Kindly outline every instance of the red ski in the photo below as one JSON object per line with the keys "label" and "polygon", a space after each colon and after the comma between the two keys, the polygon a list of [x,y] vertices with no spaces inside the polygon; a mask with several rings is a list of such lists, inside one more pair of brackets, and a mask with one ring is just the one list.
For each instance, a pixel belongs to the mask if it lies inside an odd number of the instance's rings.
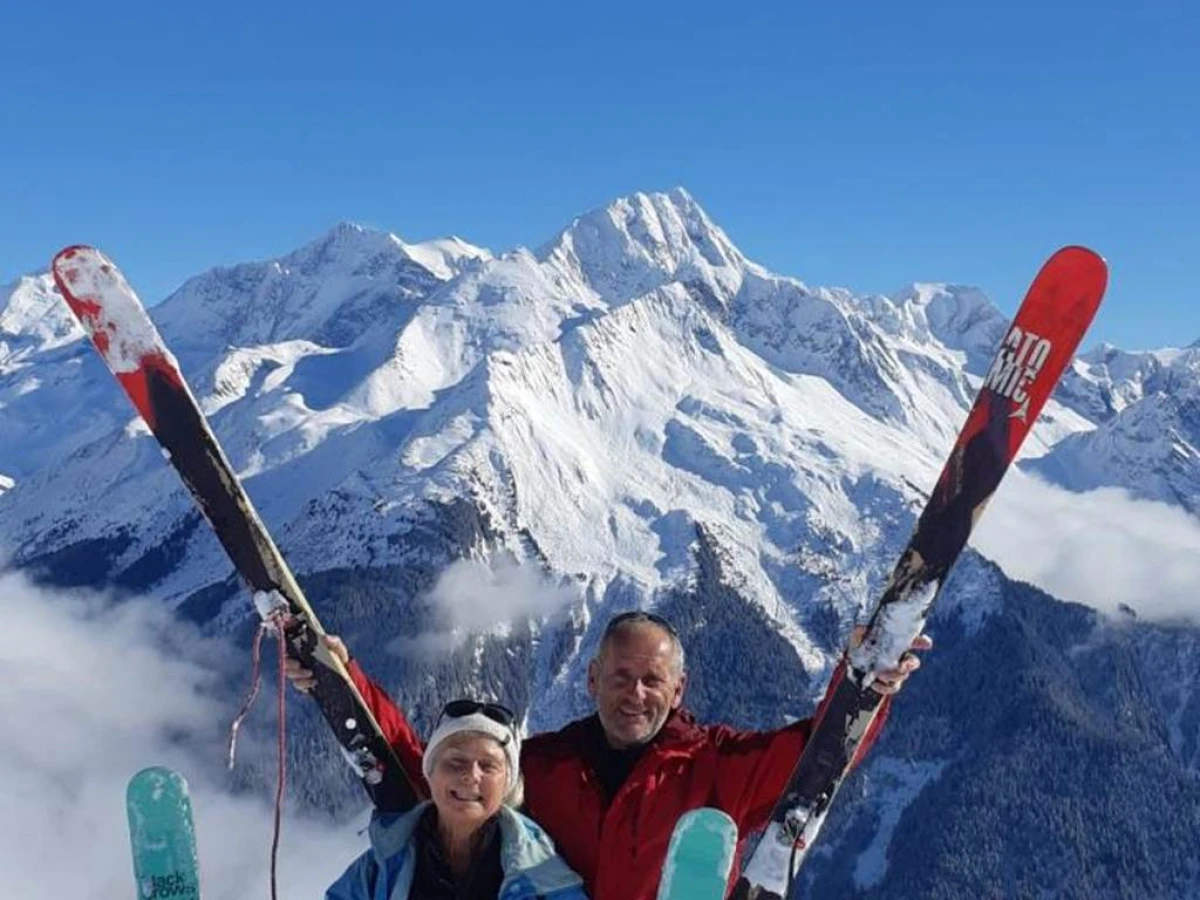
{"label": "red ski", "polygon": [[831,801],[856,758],[859,745],[875,718],[883,698],[870,687],[879,671],[895,666],[921,630],[950,570],[961,553],[974,526],[1079,345],[1101,302],[1108,281],[1105,260],[1085,247],[1067,247],[1054,254],[1038,273],[1000,348],[912,536],[872,614],[862,644],[847,649],[800,760],[760,842],[730,896],[739,900],[782,900],[789,895],[794,876],[822,826]]}
{"label": "red ski", "polygon": [[75,246],[62,250],[53,260],[52,271],[58,288],[99,352],[168,456],[257,602],[272,597],[286,605],[286,636],[291,652],[313,670],[317,681],[311,693],[376,806],[385,811],[400,811],[415,805],[418,795],[342,663],[318,640],[325,631],[249,499],[170,353],[128,282],[112,261],[95,248]]}

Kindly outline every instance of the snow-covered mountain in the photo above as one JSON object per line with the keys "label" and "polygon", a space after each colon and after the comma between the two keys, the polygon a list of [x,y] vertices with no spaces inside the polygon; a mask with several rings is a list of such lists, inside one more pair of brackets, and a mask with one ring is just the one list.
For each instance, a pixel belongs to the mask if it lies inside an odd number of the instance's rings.
{"label": "snow-covered mountain", "polygon": [[[661,194],[636,194],[579,217],[541,247],[494,254],[456,239],[417,244],[348,224],[284,258],[211,271],[193,279],[151,312],[260,510],[323,616],[423,723],[454,689],[491,690],[526,711],[530,728],[553,727],[588,708],[581,677],[605,616],[634,604],[654,604],[679,622],[693,666],[688,700],[703,716],[767,725],[811,707],[848,629],[885,579],[1008,322],[977,289],[918,283],[889,296],[864,297],[774,274],[748,260],[683,189]],[[245,635],[252,615],[219,548],[44,275],[15,284],[0,311],[0,545],[18,565],[60,584],[106,584],[158,595],[210,630]],[[1129,355],[1106,347],[1080,359],[1028,442],[1024,464],[1073,489],[1111,484],[1197,512],[1200,349]],[[1109,639],[1106,622],[1010,583],[997,569],[970,557],[947,594],[940,627],[960,637],[959,667],[925,695],[964,704],[991,640],[1016,646],[1018,695],[1040,703],[1047,677],[1026,625],[1058,619],[1076,649],[1052,679],[1076,679]],[[881,750],[875,792],[863,787],[814,872],[853,852],[863,877],[827,890],[871,892],[888,866],[889,839],[854,837],[862,821],[896,824],[931,791],[961,775],[966,750],[938,749],[946,717],[923,705]],[[1145,735],[1158,726],[1179,780],[1196,771],[1200,723],[1190,691],[1155,684],[1151,658],[1194,673],[1194,633],[1151,635],[1140,625],[1129,669],[1147,673]],[[299,788],[310,803],[343,808],[354,795],[312,722],[299,725],[309,769],[329,772]],[[971,723],[994,735],[993,718]]]}
{"label": "snow-covered mountain", "polygon": [[406,309],[405,301],[420,300],[442,282],[452,278],[477,261],[490,259],[488,252],[455,238],[415,245],[406,244],[394,235],[370,231],[345,222],[320,239],[278,260],[217,269],[190,280],[155,311],[155,320],[181,353],[197,352],[202,355],[227,346],[248,347],[305,339],[330,347],[345,347],[369,328],[397,328],[404,324],[387,318]]}
{"label": "snow-covered mountain", "polygon": [[1064,402],[1099,424],[1094,431],[1070,437],[1034,466],[1039,472],[1076,491],[1107,485],[1123,487],[1138,496],[1177,504],[1200,516],[1200,347],[1132,353],[1105,346],[1079,359],[1064,386]]}
{"label": "snow-covered mountain", "polygon": [[[748,262],[686,192],[633,196],[581,217],[536,253],[520,249],[496,257],[460,242],[426,269],[432,249],[414,250],[395,237],[347,225],[282,260],[217,270],[193,279],[153,312],[228,450],[272,524],[297,532],[282,539],[292,553],[350,567],[378,557],[415,499],[474,498],[520,559],[527,551],[515,535],[528,533],[551,571],[587,573],[593,592],[601,595],[615,573],[633,577],[650,593],[687,574],[689,529],[705,522],[722,532],[755,601],[791,629],[795,605],[781,600],[796,552],[872,559],[881,530],[854,502],[856,483],[901,511],[918,496],[908,483],[929,485],[973,391],[967,374],[979,376],[1005,322],[978,292],[952,286],[919,284],[893,298],[857,298],[842,290],[811,289]],[[16,436],[4,472],[30,489],[12,494],[0,536],[23,561],[54,553],[82,540],[120,541],[116,572],[136,564],[192,513],[162,466],[140,465],[156,452],[148,439],[113,440],[137,426],[44,280],[22,283],[3,320],[20,339],[0,368],[1,426]],[[180,598],[212,581],[215,547],[201,531],[185,565],[162,573],[156,589]],[[330,536],[307,507],[336,497],[353,508],[354,530]],[[1088,424],[1060,408],[1044,433],[1070,433]],[[861,601],[860,585],[831,600],[846,619]],[[803,648],[804,628],[790,631]]]}

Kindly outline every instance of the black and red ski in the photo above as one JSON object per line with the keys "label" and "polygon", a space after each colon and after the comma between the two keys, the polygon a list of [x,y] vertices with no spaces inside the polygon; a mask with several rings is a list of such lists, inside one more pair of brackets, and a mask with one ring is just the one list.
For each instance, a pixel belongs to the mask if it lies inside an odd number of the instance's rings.
{"label": "black and red ski", "polygon": [[373,803],[383,811],[402,811],[416,804],[418,795],[344,666],[319,640],[325,631],[236,476],[183,377],[177,363],[120,270],[102,252],[84,245],[63,249],[53,260],[52,271],[59,290],[174,466],[246,584],[258,598],[272,594],[286,603],[285,633],[290,652],[312,669],[316,678],[312,694],[348,759],[354,764]]}
{"label": "black and red ski", "polygon": [[1072,246],[1057,251],[1040,270],[1001,345],[913,534],[871,616],[862,643],[846,650],[797,766],[759,844],[730,895],[737,900],[783,900],[789,893],[794,876],[821,828],[830,805],[880,708],[882,696],[870,688],[877,672],[895,666],[920,632],[933,604],[973,528],[1072,357],[1099,306],[1107,284],[1107,265],[1101,257],[1086,248]]}

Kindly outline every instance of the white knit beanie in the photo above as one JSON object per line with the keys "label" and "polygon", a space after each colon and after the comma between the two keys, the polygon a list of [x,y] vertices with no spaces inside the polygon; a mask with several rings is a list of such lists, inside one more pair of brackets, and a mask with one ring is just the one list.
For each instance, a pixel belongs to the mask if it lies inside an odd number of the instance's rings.
{"label": "white knit beanie", "polygon": [[423,756],[422,769],[426,779],[431,780],[434,764],[441,745],[452,736],[463,733],[477,733],[494,739],[500,744],[507,760],[506,796],[512,794],[517,785],[520,774],[519,764],[520,756],[520,739],[515,729],[507,727],[480,712],[457,717],[443,716],[429,739]]}

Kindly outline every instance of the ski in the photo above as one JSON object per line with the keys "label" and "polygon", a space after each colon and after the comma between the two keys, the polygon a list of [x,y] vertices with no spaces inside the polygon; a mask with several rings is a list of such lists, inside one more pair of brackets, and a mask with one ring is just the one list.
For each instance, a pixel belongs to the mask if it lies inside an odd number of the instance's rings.
{"label": "ski", "polygon": [[126,807],[138,900],[201,900],[201,889],[192,810],[187,782],[178,772],[162,767],[151,767],[138,772],[127,782]]}
{"label": "ski", "polygon": [[725,897],[738,841],[738,831],[735,821],[721,810],[705,807],[686,812],[677,822],[670,841],[656,900],[721,900]]}
{"label": "ski", "polygon": [[737,900],[782,900],[789,895],[793,879],[824,822],[829,807],[882,703],[882,696],[870,688],[877,672],[894,666],[920,632],[932,606],[976,523],[1071,359],[1098,308],[1107,284],[1107,265],[1101,257],[1084,247],[1068,246],[1054,253],[1037,274],[999,349],[912,536],[873,611],[861,643],[846,650],[814,723],[812,733],[763,837],[738,880],[731,897]]}
{"label": "ski", "polygon": [[88,246],[71,246],[60,252],[53,260],[52,273],[59,290],[182,479],[265,616],[278,606],[286,614],[285,635],[290,652],[315,673],[315,685],[310,693],[333,730],[342,751],[355,768],[374,805],[385,812],[403,811],[416,803],[418,795],[345,668],[320,639],[325,631],[253,506],[184,379],[178,365],[119,268],[101,252]]}

